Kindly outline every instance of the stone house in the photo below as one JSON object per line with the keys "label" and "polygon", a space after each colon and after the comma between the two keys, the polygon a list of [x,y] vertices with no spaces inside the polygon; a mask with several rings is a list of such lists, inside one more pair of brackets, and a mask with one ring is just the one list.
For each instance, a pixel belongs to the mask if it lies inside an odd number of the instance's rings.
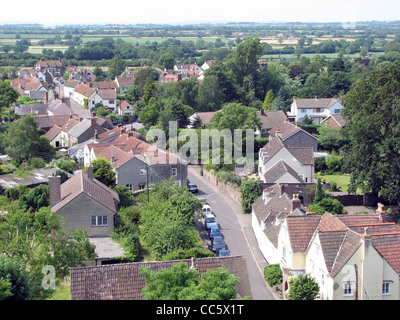
{"label": "stone house", "polygon": [[35,69],[43,73],[47,71],[48,72],[54,77],[62,77],[64,73],[64,69],[65,69],[60,59],[52,61],[47,61],[43,58],[42,58],[35,64]]}
{"label": "stone house", "polygon": [[261,123],[261,129],[257,128],[254,135],[264,138],[264,137],[268,137],[268,131],[287,120],[287,117],[285,113],[281,110],[277,110],[265,111],[262,109],[256,112],[257,116],[259,119]]}

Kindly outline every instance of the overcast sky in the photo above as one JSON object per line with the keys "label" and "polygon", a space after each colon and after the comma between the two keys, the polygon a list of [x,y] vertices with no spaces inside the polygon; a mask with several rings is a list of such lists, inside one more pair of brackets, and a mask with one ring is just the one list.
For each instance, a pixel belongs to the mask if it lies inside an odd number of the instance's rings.
{"label": "overcast sky", "polygon": [[24,0],[14,1],[7,0],[2,3],[0,11],[0,24],[9,23],[39,23],[47,25],[109,23],[117,24],[158,23],[176,23],[180,24],[198,22],[237,22],[241,21],[262,22],[280,21],[287,22],[340,22],[369,21],[374,20],[381,21],[400,20],[400,0],[337,0],[333,1],[315,0],[203,0],[196,1],[184,0],[122,0],[104,1],[70,0],[64,1],[44,0],[40,1]]}

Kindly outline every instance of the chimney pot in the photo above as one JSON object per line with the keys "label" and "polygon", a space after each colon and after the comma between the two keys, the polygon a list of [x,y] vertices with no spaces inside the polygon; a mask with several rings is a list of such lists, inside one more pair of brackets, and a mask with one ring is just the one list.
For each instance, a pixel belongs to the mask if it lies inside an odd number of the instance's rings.
{"label": "chimney pot", "polygon": [[301,206],[301,200],[299,198],[299,194],[293,194],[293,197],[291,201],[291,209],[292,213],[293,211]]}

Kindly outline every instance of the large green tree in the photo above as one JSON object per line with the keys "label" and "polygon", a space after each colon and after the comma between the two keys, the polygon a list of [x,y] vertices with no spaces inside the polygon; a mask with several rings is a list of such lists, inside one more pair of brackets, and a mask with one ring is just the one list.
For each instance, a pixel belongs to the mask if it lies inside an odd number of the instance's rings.
{"label": "large green tree", "polygon": [[344,169],[351,174],[351,182],[349,186],[349,192],[355,192],[358,186],[364,191],[377,193],[385,200],[391,203],[400,204],[400,192],[400,61],[392,63],[385,63],[380,65],[372,71],[365,74],[353,87],[345,97],[345,103],[344,116],[350,118],[343,129],[343,134],[348,141],[344,148]]}
{"label": "large green tree", "polygon": [[187,263],[183,262],[178,262],[169,268],[152,271],[149,267],[141,268],[140,272],[145,277],[146,285],[142,290],[141,295],[147,300],[234,300],[236,296],[235,286],[238,284],[239,278],[229,273],[228,269],[219,268],[215,270],[210,269],[200,276],[199,270],[188,268]]}
{"label": "large green tree", "polygon": [[289,282],[289,286],[288,299],[291,300],[315,300],[319,293],[319,286],[315,279],[308,274],[304,274],[306,275],[301,275],[291,278]]}
{"label": "large green tree", "polygon": [[20,121],[11,123],[4,137],[4,143],[6,151],[16,162],[20,163],[25,160],[28,160],[35,157],[39,157],[49,161],[55,156],[55,149],[50,144],[49,140],[43,136],[40,135],[38,128],[38,123],[32,115],[26,115],[20,119]]}
{"label": "large green tree", "polygon": [[93,177],[97,179],[101,182],[110,187],[115,185],[115,173],[113,170],[111,163],[104,158],[99,158],[92,161],[93,171]]}

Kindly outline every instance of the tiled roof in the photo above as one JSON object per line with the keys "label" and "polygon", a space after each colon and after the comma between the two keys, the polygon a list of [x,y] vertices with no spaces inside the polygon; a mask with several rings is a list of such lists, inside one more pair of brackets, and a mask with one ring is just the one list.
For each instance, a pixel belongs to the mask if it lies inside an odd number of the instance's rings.
{"label": "tiled roof", "polygon": [[263,129],[270,129],[284,122],[287,118],[286,114],[281,110],[273,110],[269,111],[257,111],[257,115],[260,120]]}
{"label": "tiled roof", "polygon": [[114,81],[109,81],[111,82],[105,81],[99,81],[97,82],[92,82],[92,88],[101,89],[116,89],[118,86],[116,82]]}
{"label": "tiled roof", "polygon": [[300,131],[305,133],[316,140],[318,140],[319,139],[310,134],[299,127],[293,124],[288,121],[283,121],[275,126],[270,130],[267,132],[271,135],[275,135],[278,131],[280,131],[282,140],[285,141],[287,138]]}
{"label": "tiled roof", "polygon": [[[145,285],[145,278],[140,274],[139,269],[143,267],[150,267],[151,270],[159,270],[164,268],[168,268],[180,261],[160,261],[158,262],[140,262],[87,267],[70,268],[71,282],[71,300],[142,300],[141,291]],[[220,267],[228,269],[231,273],[239,277],[239,283],[237,287],[237,291],[241,297],[248,296],[252,297],[250,288],[246,263],[244,256],[231,256],[229,257],[223,257],[201,258],[193,260],[194,267],[202,274],[208,270],[212,269],[216,269]],[[186,262],[190,268],[193,262],[190,259],[180,260]]]}
{"label": "tiled roof", "polygon": [[76,88],[80,83],[80,81],[78,80],[67,80],[69,81],[65,82],[64,87]]}
{"label": "tiled roof", "polygon": [[318,215],[306,215],[304,216],[287,216],[286,222],[287,222],[288,229],[290,241],[293,252],[305,252],[319,223],[322,217]]}
{"label": "tiled roof", "polygon": [[128,153],[113,145],[111,145],[106,148],[103,149],[96,153],[96,151],[95,150],[96,157],[103,157],[110,162],[111,162],[113,168],[116,169],[129,161],[134,158],[134,156]]}
{"label": "tiled roof", "polygon": [[134,83],[135,79],[132,77],[120,77],[116,79],[118,80],[117,81],[120,86],[123,85],[130,85]]}
{"label": "tiled roof", "polygon": [[38,124],[39,128],[49,128],[55,125],[60,126],[64,125],[67,120],[68,120],[70,116],[68,115],[52,115],[54,116],[46,115],[35,115],[34,117]]}
{"label": "tiled roof", "polygon": [[97,93],[103,100],[115,100],[117,96],[116,93],[115,89],[99,89],[98,88]]}
{"label": "tiled roof", "polygon": [[84,193],[113,212],[117,212],[117,204],[115,204],[119,202],[119,197],[117,193],[106,186],[95,178],[89,180],[87,173],[81,170],[76,174],[62,184],[61,185],[61,200],[58,202],[51,208],[53,212],[57,212],[71,201],[73,201],[76,197],[82,193]]}
{"label": "tiled roof", "polygon": [[76,92],[86,97],[86,98],[90,98],[95,92],[96,90],[91,87],[90,86],[83,83],[81,83],[73,90]]}

